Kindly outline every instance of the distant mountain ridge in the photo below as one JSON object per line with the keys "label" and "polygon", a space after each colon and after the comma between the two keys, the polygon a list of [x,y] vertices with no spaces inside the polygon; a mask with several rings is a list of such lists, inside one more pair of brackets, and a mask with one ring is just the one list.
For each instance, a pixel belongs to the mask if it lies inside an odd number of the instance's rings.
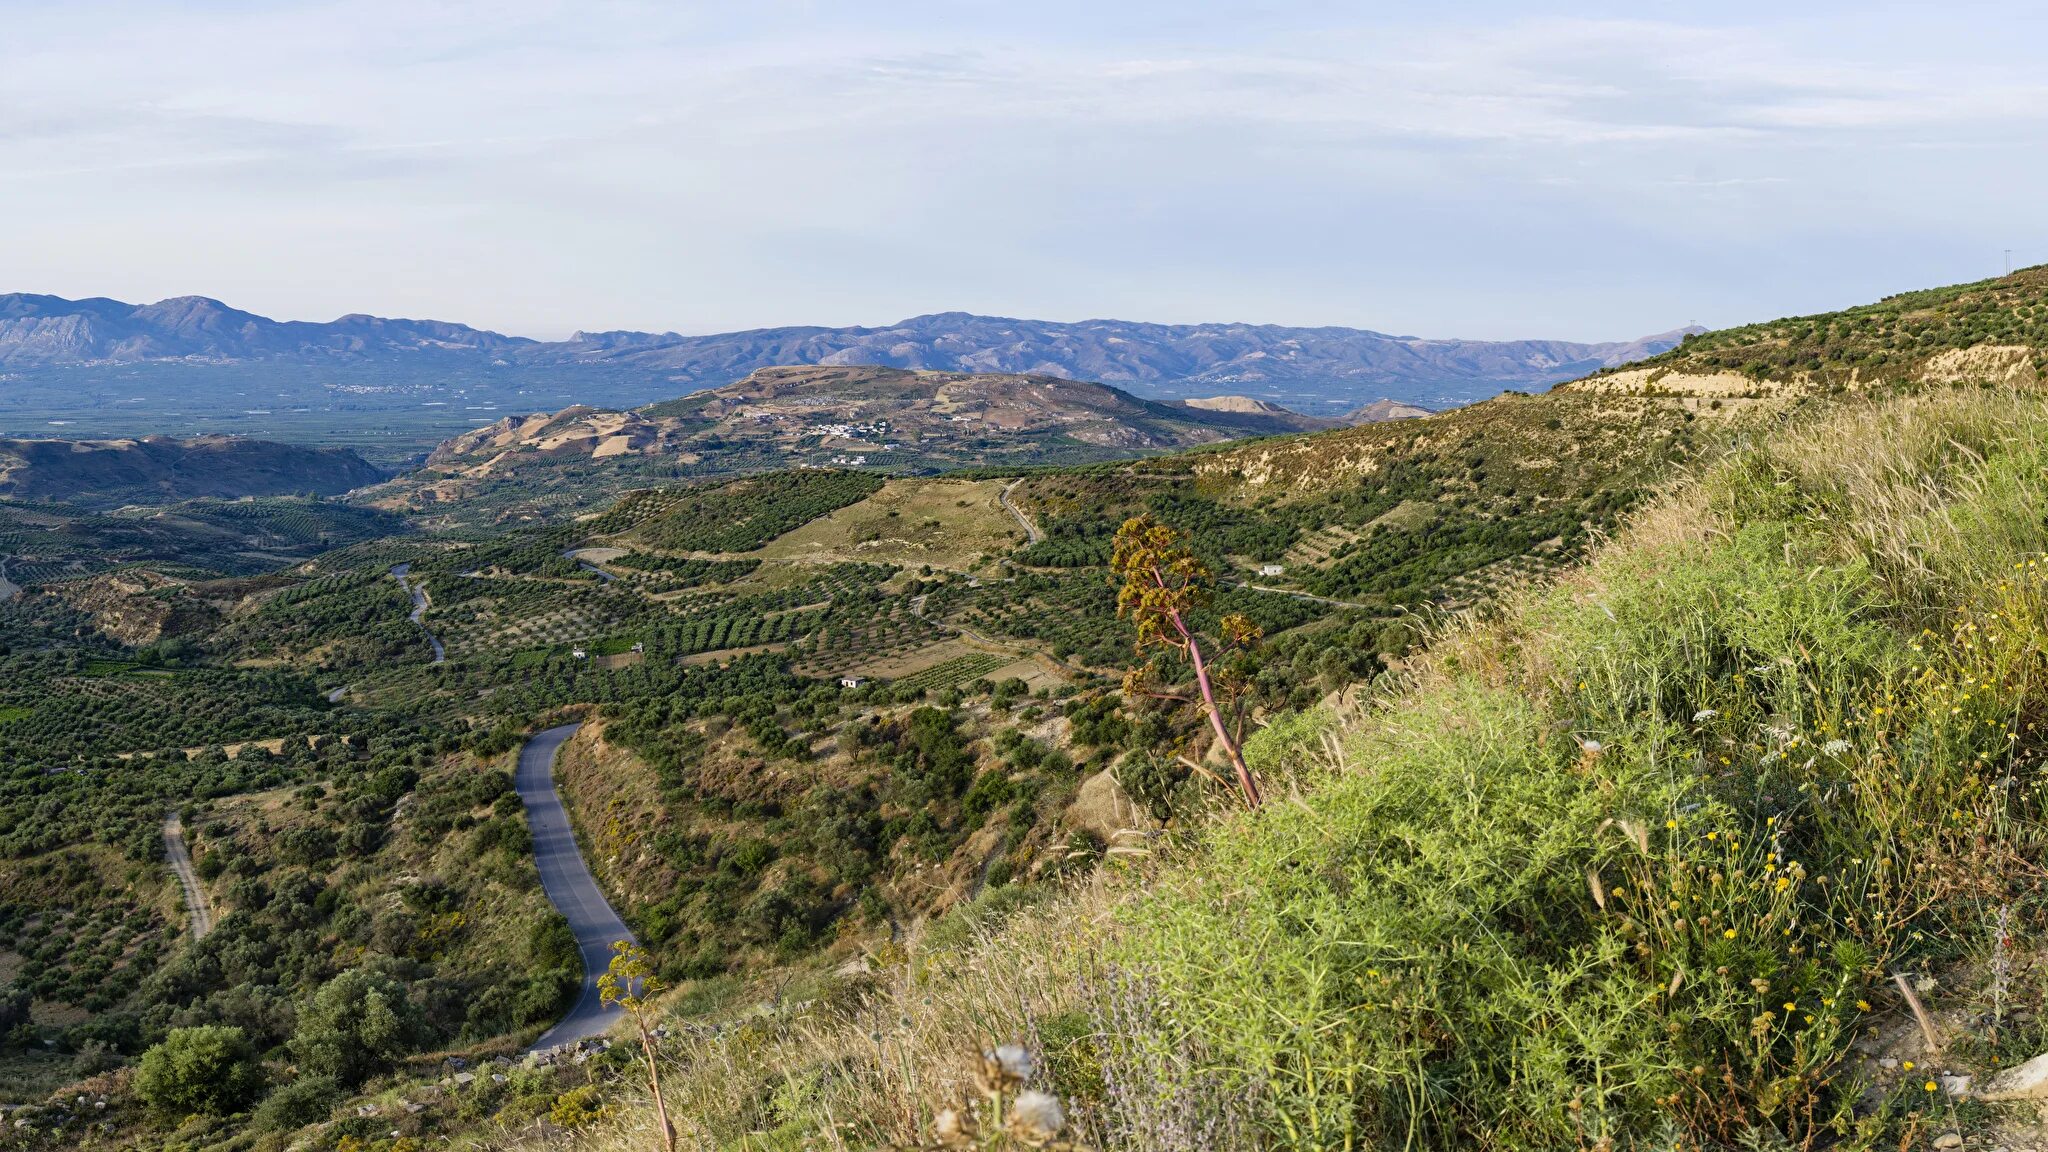
{"label": "distant mountain ridge", "polygon": [[81,365],[163,362],[252,362],[435,364],[453,361],[518,369],[597,365],[648,372],[674,384],[714,387],[732,383],[763,367],[867,365],[952,372],[1050,376],[1143,386],[1181,397],[1301,383],[1348,390],[1341,411],[1382,393],[1453,390],[1466,400],[1504,389],[1546,386],[1665,351],[1679,343],[1687,329],[1621,342],[1587,343],[1552,340],[1485,341],[1397,336],[1364,329],[1246,324],[1166,324],[1105,320],[1064,323],[947,312],[918,316],[885,327],[781,327],[697,336],[620,331],[576,333],[567,341],[543,342],[445,322],[349,315],[328,323],[272,320],[196,295],[139,306],[101,297],[76,301],[48,295],[0,294],[0,368],[18,371]]}
{"label": "distant mountain ridge", "polygon": [[353,314],[328,323],[277,321],[238,310],[206,297],[178,297],[143,306],[102,298],[71,300],[53,296],[0,294],[0,368],[26,368],[99,363],[140,363],[163,360],[232,361],[308,358],[345,359],[428,352],[459,356],[500,356],[536,342],[442,322],[389,319]]}

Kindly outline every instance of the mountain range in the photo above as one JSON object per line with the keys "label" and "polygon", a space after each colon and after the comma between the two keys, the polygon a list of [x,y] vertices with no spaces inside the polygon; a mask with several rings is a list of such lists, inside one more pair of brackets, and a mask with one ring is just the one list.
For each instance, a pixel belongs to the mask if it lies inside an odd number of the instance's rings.
{"label": "mountain range", "polygon": [[1501,391],[1545,386],[1665,351],[1681,341],[1687,329],[1621,342],[1430,340],[1346,327],[1295,327],[1238,323],[1162,324],[1100,319],[1066,323],[947,312],[920,316],[882,327],[780,327],[707,335],[621,331],[577,332],[565,341],[538,341],[446,322],[349,315],[327,323],[273,320],[197,295],[139,305],[103,298],[72,300],[49,295],[0,294],[0,369],[18,373],[51,368],[169,363],[369,365],[439,369],[461,365],[535,369],[600,366],[660,379],[670,386],[714,387],[738,381],[761,367],[797,365],[869,365],[954,372],[1044,375],[1133,386],[1175,398],[1238,390],[1287,396],[1289,404],[1345,411],[1382,396],[1429,404],[1462,403]]}

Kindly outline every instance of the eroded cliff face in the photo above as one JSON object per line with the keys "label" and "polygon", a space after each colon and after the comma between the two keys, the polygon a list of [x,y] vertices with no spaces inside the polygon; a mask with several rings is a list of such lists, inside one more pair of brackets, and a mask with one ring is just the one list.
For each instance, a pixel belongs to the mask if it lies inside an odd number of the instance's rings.
{"label": "eroded cliff face", "polygon": [[108,638],[132,647],[146,646],[168,636],[185,635],[205,630],[219,623],[218,610],[193,593],[186,583],[146,569],[130,569],[85,580],[71,581],[51,586],[55,594],[73,607],[89,615],[95,627]]}

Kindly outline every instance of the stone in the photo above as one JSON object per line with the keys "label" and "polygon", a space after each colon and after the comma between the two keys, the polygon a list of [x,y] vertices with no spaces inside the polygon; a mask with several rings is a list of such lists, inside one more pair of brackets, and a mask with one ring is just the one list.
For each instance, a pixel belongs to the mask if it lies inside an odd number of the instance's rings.
{"label": "stone", "polygon": [[1977,1095],[1979,1099],[1990,1101],[2031,1100],[2048,1100],[2048,1053],[2042,1053],[2023,1063],[2001,1072],[1987,1081]]}
{"label": "stone", "polygon": [[1130,798],[1108,768],[1085,779],[1063,817],[1068,827],[1085,833],[1100,843],[1110,845],[1143,841],[1146,834],[1156,829],[1157,823]]}
{"label": "stone", "polygon": [[1952,1131],[1943,1133],[1933,1141],[1933,1147],[1937,1149],[1952,1149],[1960,1147],[1964,1143],[1962,1135]]}

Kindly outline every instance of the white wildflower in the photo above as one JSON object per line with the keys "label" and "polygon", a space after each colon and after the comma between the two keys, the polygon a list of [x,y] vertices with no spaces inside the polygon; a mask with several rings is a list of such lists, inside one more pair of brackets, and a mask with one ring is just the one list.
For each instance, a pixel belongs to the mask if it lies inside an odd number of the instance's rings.
{"label": "white wildflower", "polygon": [[1836,738],[1823,743],[1822,750],[1825,754],[1832,756],[1840,756],[1849,752],[1852,746],[1850,742],[1844,739]]}
{"label": "white wildflower", "polygon": [[1693,719],[1694,723],[1703,723],[1711,720],[1717,717],[1719,713],[1714,709],[1708,708],[1699,710],[1694,714]]}
{"label": "white wildflower", "polygon": [[1026,1048],[1019,1044],[1012,1043],[1000,1046],[993,1052],[993,1061],[1000,1069],[1003,1075],[1019,1082],[1028,1081],[1033,1074],[1035,1066],[1032,1056]]}
{"label": "white wildflower", "polygon": [[1040,1147],[1057,1138],[1065,1123],[1063,1110],[1057,1098],[1045,1092],[1030,1090],[1020,1093],[1016,1099],[1011,1116],[1012,1133],[1022,1142],[1033,1147]]}
{"label": "white wildflower", "polygon": [[943,1146],[952,1147],[965,1146],[973,1141],[975,1134],[970,1123],[964,1121],[959,1112],[951,1108],[943,1108],[933,1118],[934,1135]]}

